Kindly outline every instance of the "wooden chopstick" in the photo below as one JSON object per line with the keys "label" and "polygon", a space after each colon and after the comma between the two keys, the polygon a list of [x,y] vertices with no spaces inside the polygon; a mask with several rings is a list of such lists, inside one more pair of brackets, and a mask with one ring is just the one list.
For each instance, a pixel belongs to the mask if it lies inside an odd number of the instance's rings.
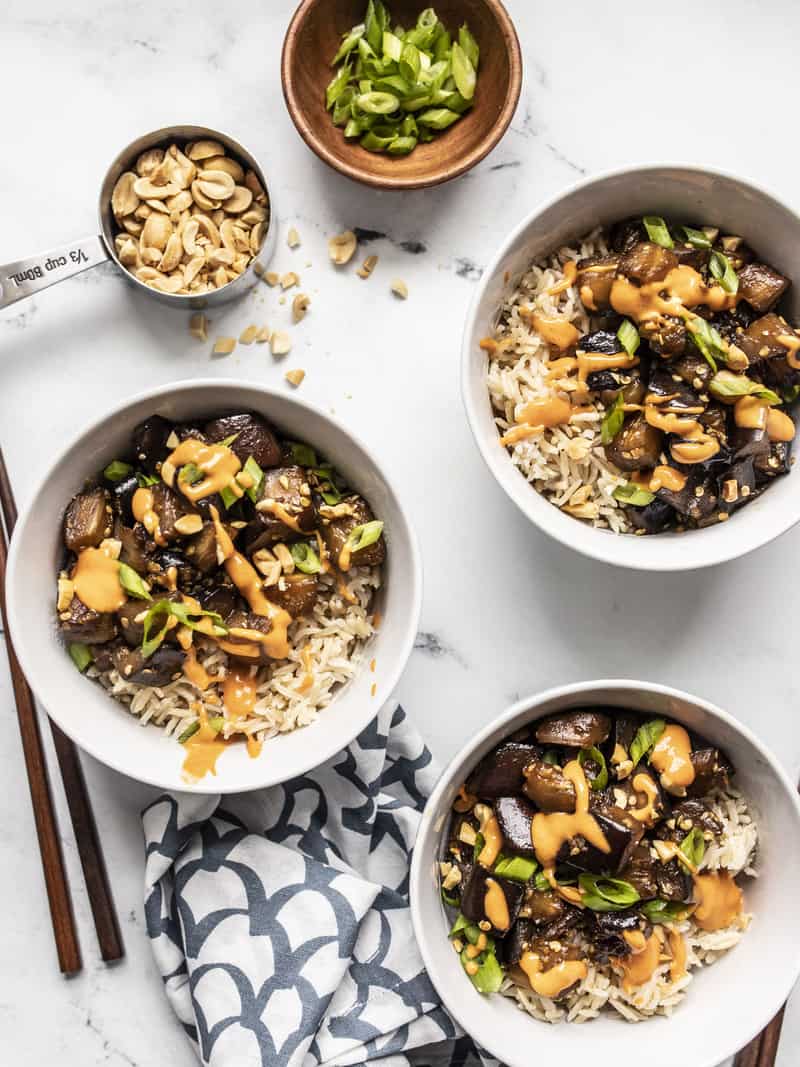
{"label": "wooden chopstick", "polygon": [[37,717],[31,692],[25,680],[10,641],[5,602],[5,578],[7,555],[5,537],[0,524],[0,611],[5,629],[6,647],[18,714],[18,720],[31,796],[34,817],[60,970],[65,974],[73,974],[81,970],[82,963],[55,812]]}
{"label": "wooden chopstick", "polygon": [[[99,837],[76,746],[51,719],[51,732],[60,769],[75,839],[84,877],[102,959],[108,963],[123,958],[124,949]],[[9,537],[16,523],[17,511],[7,469],[0,448],[0,504]]]}

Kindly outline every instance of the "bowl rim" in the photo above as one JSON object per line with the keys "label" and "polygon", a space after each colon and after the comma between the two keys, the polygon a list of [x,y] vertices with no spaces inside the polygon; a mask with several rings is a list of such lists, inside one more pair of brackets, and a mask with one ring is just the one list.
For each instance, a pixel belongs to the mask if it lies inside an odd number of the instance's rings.
{"label": "bowl rim", "polygon": [[[308,757],[299,761],[291,776],[298,777],[325,763],[347,747],[372,720],[391,698],[412,653],[421,615],[423,584],[423,566],[418,536],[404,504],[383,464],[359,436],[316,404],[249,379],[203,377],[173,381],[134,394],[106,409],[69,438],[49,461],[18,517],[9,547],[6,575],[9,644],[13,648],[24,675],[38,701],[51,719],[81,748],[101,763],[134,780],[162,789],[179,789],[145,768],[134,774],[102,746],[75,736],[69,716],[62,716],[59,705],[51,709],[39,695],[34,642],[17,641],[15,634],[25,634],[16,597],[14,576],[19,564],[22,534],[54,471],[58,469],[72,450],[80,446],[110,420],[137,404],[151,400],[156,403],[168,396],[188,391],[237,389],[252,390],[281,402],[288,400],[323,420],[370,457],[381,480],[387,487],[396,504],[408,547],[410,566],[405,578],[411,591],[409,616],[403,641],[398,645],[389,667],[381,670],[373,702],[366,704],[370,714],[348,728],[344,727],[322,750],[308,743]],[[198,794],[214,795],[242,792],[242,786],[208,775],[195,783],[183,785],[183,790]],[[268,775],[264,782],[247,785],[247,792],[289,780]],[[338,692],[325,709],[335,708]]]}
{"label": "bowl rim", "polygon": [[[729,712],[707,700],[671,686],[634,679],[592,679],[550,687],[516,701],[474,734],[447,763],[427,800],[419,822],[413,848],[409,880],[409,894],[413,932],[427,973],[446,1010],[466,1032],[497,1058],[491,1034],[472,1035],[468,1001],[437,985],[435,978],[436,969],[433,953],[429,950],[430,932],[423,928],[420,912],[422,898],[431,891],[429,873],[423,867],[422,850],[418,847],[423,839],[440,836],[433,822],[444,795],[451,785],[455,769],[464,762],[490,737],[505,727],[524,711],[536,711],[550,701],[612,688],[633,692],[641,690],[693,704],[724,723],[757,750],[767,765],[777,783],[788,796],[794,815],[796,826],[800,827],[800,797],[785,768],[752,730]],[[786,1001],[800,976],[800,945],[794,948],[794,963],[788,985],[781,990],[779,1003],[753,1025],[745,1043],[755,1037],[768,1023],[780,1005]],[[722,1047],[712,1058],[693,1063],[691,1067],[716,1067],[739,1050],[738,1039],[735,1047]]]}
{"label": "bowl rim", "polygon": [[[690,175],[715,178],[737,184],[778,210],[794,216],[800,228],[800,208],[783,199],[766,186],[725,169],[680,161],[645,161],[602,170],[583,177],[542,200],[506,233],[478,282],[469,304],[462,334],[460,381],[462,401],[474,441],[487,468],[501,489],[531,523],[556,541],[588,558],[620,567],[654,573],[681,572],[715,566],[738,558],[765,546],[787,532],[800,522],[800,495],[795,515],[776,523],[772,518],[750,534],[713,553],[707,547],[700,553],[695,546],[670,560],[653,552],[650,559],[638,558],[622,551],[629,537],[589,526],[563,514],[521,477],[518,487],[505,484],[503,472],[516,471],[505,449],[496,449],[497,438],[485,439],[481,416],[484,403],[488,402],[488,391],[483,376],[478,384],[471,368],[475,354],[470,342],[485,293],[511,247],[540,216],[563,201],[612,180],[651,173],[684,172]],[[655,542],[666,534],[647,539]]]}
{"label": "bowl rim", "polygon": [[285,34],[281,54],[281,80],[284,100],[292,122],[306,145],[328,166],[354,181],[379,189],[393,191],[404,191],[431,187],[445,183],[462,175],[483,160],[497,145],[505,133],[513,117],[521,94],[523,75],[522,51],[513,21],[501,0],[481,0],[495,15],[506,41],[509,60],[509,82],[502,108],[485,136],[475,148],[456,161],[445,160],[432,175],[414,178],[388,177],[372,173],[366,166],[341,159],[326,147],[311,123],[307,122],[295,91],[292,73],[295,61],[298,31],[310,11],[325,0],[301,0],[290,21]]}

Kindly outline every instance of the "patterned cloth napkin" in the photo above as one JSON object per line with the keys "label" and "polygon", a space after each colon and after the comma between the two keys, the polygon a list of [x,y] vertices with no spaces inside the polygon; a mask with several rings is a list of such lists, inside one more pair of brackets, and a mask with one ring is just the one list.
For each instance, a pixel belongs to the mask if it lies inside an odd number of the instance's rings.
{"label": "patterned cloth napkin", "polygon": [[163,795],[142,814],[147,854],[145,908],[147,927],[169,1000],[203,1063],[216,1067],[339,1067],[379,1060],[382,1067],[464,1067],[482,1062],[441,1005],[424,970],[413,933],[408,902],[409,860],[420,814],[438,773],[424,744],[400,706],[386,706],[351,746],[323,766],[280,787],[225,798],[187,794]]}

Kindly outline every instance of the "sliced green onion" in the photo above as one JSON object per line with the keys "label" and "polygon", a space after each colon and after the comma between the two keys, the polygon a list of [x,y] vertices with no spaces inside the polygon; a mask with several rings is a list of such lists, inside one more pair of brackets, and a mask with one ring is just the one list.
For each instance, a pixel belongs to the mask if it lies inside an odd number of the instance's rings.
{"label": "sliced green onion", "polygon": [[396,135],[392,128],[384,128],[376,127],[366,132],[360,142],[361,146],[369,151],[376,152],[381,152],[388,149],[395,139]]}
{"label": "sliced green onion", "polygon": [[351,31],[343,36],[342,44],[333,59],[331,65],[335,66],[343,59],[357,46],[359,39],[364,36],[365,26],[361,24],[353,27]]}
{"label": "sliced green onion", "polygon": [[469,30],[466,23],[459,28],[459,38],[458,42],[461,48],[465,53],[471,64],[477,72],[479,64],[479,47],[475,39]]}
{"label": "sliced green onion", "polygon": [[327,87],[326,92],[326,106],[329,111],[346,89],[351,75],[351,68],[349,63],[345,63],[335,75]]}
{"label": "sliced green onion", "polygon": [[784,388],[782,391],[782,398],[784,403],[793,403],[800,395],[800,385],[796,385]]}
{"label": "sliced green onion", "polygon": [[351,105],[356,92],[349,86],[338,98],[333,107],[332,120],[335,125],[341,127],[346,126],[350,119],[351,115]]}
{"label": "sliced green onion", "polygon": [[78,670],[82,673],[85,671],[93,660],[93,654],[90,647],[83,643],[76,642],[68,644],[68,651],[70,656]]}
{"label": "sliced green onion", "polygon": [[184,730],[178,737],[178,742],[183,744],[199,731],[200,727],[199,721],[196,721]]}
{"label": "sliced green onion", "polygon": [[621,390],[615,398],[613,402],[606,411],[601,423],[601,441],[604,445],[609,444],[620,431],[624,423],[625,414],[623,409],[624,401]]}
{"label": "sliced green onion", "polygon": [[208,725],[217,733],[221,732],[224,727],[225,721],[224,716],[219,715],[208,718]]}
{"label": "sliced green onion", "polygon": [[399,107],[400,101],[396,95],[385,92],[370,91],[362,93],[356,97],[356,104],[359,109],[369,114],[386,115],[396,111]]}
{"label": "sliced green onion", "polygon": [[382,47],[384,58],[387,58],[395,62],[399,62],[403,48],[403,42],[398,36],[388,31],[384,31],[382,41]]}
{"label": "sliced green onion", "polygon": [[641,908],[642,913],[654,924],[681,920],[686,914],[689,908],[686,904],[678,902],[672,902],[656,898],[642,903]]}
{"label": "sliced green onion", "polygon": [[243,472],[251,478],[253,484],[245,490],[246,494],[253,503],[257,503],[259,499],[260,493],[265,476],[264,472],[253,456],[249,456],[243,468]]}
{"label": "sliced green onion", "polygon": [[125,591],[136,598],[146,600],[153,600],[148,588],[144,581],[134,569],[125,563],[119,563],[119,578],[120,584]]}
{"label": "sliced green onion", "polygon": [[421,112],[417,117],[418,124],[437,130],[443,130],[447,128],[461,117],[458,113],[447,108],[432,108]]}
{"label": "sliced green onion", "polygon": [[734,294],[738,291],[739,283],[738,276],[729,259],[722,253],[718,251],[713,251],[709,261],[709,268],[710,272],[724,290],[730,294]]}
{"label": "sliced green onion", "polygon": [[377,542],[381,536],[384,525],[383,521],[374,520],[355,527],[350,532],[345,543],[345,548],[352,554],[371,546]]}
{"label": "sliced green onion", "polygon": [[476,83],[476,72],[466,53],[459,44],[455,43],[452,47],[452,73],[458,91],[465,100],[471,100],[474,95]]}
{"label": "sliced green onion", "polygon": [[727,348],[723,339],[719,332],[704,319],[696,315],[686,323],[689,336],[711,367],[713,371],[717,372],[717,358],[725,362],[727,355]]}
{"label": "sliced green onion", "polygon": [[702,861],[705,854],[705,842],[702,831],[696,827],[693,827],[684,839],[680,846],[681,853],[697,868]]}
{"label": "sliced green onion", "polygon": [[582,904],[592,910],[601,912],[623,910],[640,901],[640,896],[635,887],[626,881],[602,875],[595,875],[585,872],[580,874],[578,881],[579,886],[582,891]]}
{"label": "sliced green onion", "polygon": [[153,476],[141,471],[137,471],[136,476],[139,486],[143,488],[149,487],[159,483],[159,478]]}
{"label": "sliced green onion", "polygon": [[709,389],[715,396],[723,398],[735,398],[752,395],[764,400],[770,404],[781,404],[781,398],[774,392],[761,383],[755,382],[743,375],[739,375],[727,370],[719,370],[709,382]]}
{"label": "sliced green onion", "polygon": [[459,907],[459,902],[458,898],[448,895],[446,891],[442,887],[441,892],[441,897],[444,903],[451,907]]}
{"label": "sliced green onion", "polygon": [[190,462],[180,468],[178,474],[178,479],[179,483],[183,483],[191,485],[196,483],[204,478],[204,472],[195,464]]}
{"label": "sliced green onion", "polygon": [[416,146],[418,142],[417,138],[413,136],[398,136],[393,139],[387,147],[386,150],[390,155],[401,156],[409,154]]}
{"label": "sliced green onion", "polygon": [[318,463],[317,456],[313,448],[304,442],[292,441],[287,441],[286,445],[295,464],[305,467],[316,467]]}
{"label": "sliced green onion", "polygon": [[231,488],[226,486],[220,490],[220,496],[226,509],[231,508],[240,498]]}
{"label": "sliced green onion", "polygon": [[604,789],[607,785],[609,780],[609,776],[605,758],[601,751],[597,747],[593,746],[588,748],[582,748],[578,754],[578,761],[581,766],[584,766],[586,762],[592,762],[599,767],[599,771],[595,778],[588,779],[591,790],[598,791]]}
{"label": "sliced green onion", "polygon": [[114,460],[104,469],[103,474],[106,479],[114,483],[120,482],[129,476],[133,471],[133,466],[123,461],[118,460]]}
{"label": "sliced green onion", "polygon": [[684,225],[681,229],[687,242],[697,249],[711,249],[712,243],[704,232]]}
{"label": "sliced green onion", "polygon": [[546,750],[542,758],[544,763],[551,765],[559,765],[559,753],[557,749],[551,748]]}
{"label": "sliced green onion", "polygon": [[640,336],[637,328],[630,320],[625,319],[620,326],[617,332],[617,338],[630,357],[634,356],[640,344]]}
{"label": "sliced green onion", "polygon": [[[161,644],[166,636],[169,616],[175,617],[179,623],[193,630],[197,629],[201,618],[207,617],[212,620],[214,635],[225,636],[228,632],[219,613],[200,609],[194,609],[183,603],[162,600],[154,603],[148,610],[143,622],[143,638],[141,649],[144,658],[148,658]],[[155,621],[164,615],[164,625],[154,636],[150,636]]]}
{"label": "sliced green onion", "polygon": [[474,945],[479,939],[481,932],[477,924],[473,923],[469,920],[460,912],[453,924],[447,936],[451,939],[459,935]]}
{"label": "sliced green onion", "polygon": [[402,45],[401,54],[398,65],[399,73],[405,80],[412,84],[416,83],[419,77],[421,67],[422,63],[420,50],[414,45],[407,43]]}
{"label": "sliced green onion", "polygon": [[316,552],[308,542],[301,541],[290,544],[290,552],[295,564],[296,568],[303,573],[309,575],[320,573],[321,569],[321,563]]}
{"label": "sliced green onion", "polygon": [[638,730],[630,747],[629,755],[634,767],[638,765],[642,758],[649,755],[666,727],[664,719],[653,719],[643,724]]}
{"label": "sliced green onion", "polygon": [[376,52],[380,49],[384,30],[388,22],[386,11],[380,0],[369,0],[365,20],[365,33],[366,39],[373,51]]}
{"label": "sliced green onion", "polygon": [[516,881],[527,883],[533,876],[538,868],[538,863],[534,860],[519,855],[506,857],[501,855],[496,862],[493,868],[493,874]]}
{"label": "sliced green onion", "polygon": [[626,482],[625,484],[615,487],[612,494],[614,498],[623,503],[631,506],[642,507],[646,506],[655,499],[655,494],[648,490],[632,482]]}
{"label": "sliced green onion", "polygon": [[648,235],[650,241],[668,249],[672,249],[674,244],[665,220],[658,216],[645,216],[642,220]]}
{"label": "sliced green onion", "polygon": [[229,448],[237,438],[239,436],[239,432],[230,435],[219,442],[220,446]]}
{"label": "sliced green onion", "polygon": [[482,833],[478,832],[475,840],[473,857],[476,863],[485,845],[485,839]]}
{"label": "sliced green onion", "polygon": [[[496,993],[502,985],[504,973],[498,962],[494,951],[489,951],[480,954],[475,962],[478,962],[478,971],[474,975],[467,972],[472,983],[479,992],[485,995]],[[473,962],[464,950],[461,955],[462,961],[466,969],[467,963]]]}

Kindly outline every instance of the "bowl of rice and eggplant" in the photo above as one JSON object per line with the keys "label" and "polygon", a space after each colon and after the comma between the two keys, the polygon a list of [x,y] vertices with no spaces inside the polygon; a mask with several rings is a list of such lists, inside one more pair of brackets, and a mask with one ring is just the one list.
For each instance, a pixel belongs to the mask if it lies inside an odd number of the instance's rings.
{"label": "bowl of rice and eggplant", "polygon": [[[745,1043],[778,1008],[800,969],[799,952],[770,954],[769,946],[789,935],[782,924],[798,925],[791,908],[791,856],[799,852],[800,809],[794,791],[776,761],[730,716],[689,695],[636,681],[574,684],[518,703],[467,745],[446,770],[426,808],[415,849],[411,893],[415,927],[429,973],[447,1007],[484,1048],[511,1067],[528,1062],[522,1050],[535,1044],[538,1056],[559,1052],[562,1062],[579,1064],[590,1049],[621,1048],[627,1023],[654,1020],[669,1030],[665,1048],[647,1052],[653,1067],[666,1067],[694,1034],[681,1062],[710,1067]],[[762,990],[743,977],[769,957]],[[590,1023],[570,1030],[566,1046],[556,1024]],[[720,1047],[718,1025],[728,1032],[726,1049]]]}
{"label": "bowl of rice and eggplant", "polygon": [[[9,606],[19,657],[41,699],[65,731],[97,757],[130,775],[166,787],[230,792],[284,780],[327,759],[354,737],[390,692],[412,644],[419,604],[418,564],[413,536],[398,502],[372,456],[325,415],[294,399],[235,383],[200,383],[163,388],[127,404],[84,433],[55,464],[17,528],[9,561]],[[44,601],[45,574],[50,569],[50,589]]]}
{"label": "bowl of rice and eggplant", "polygon": [[630,171],[587,182],[539,211],[512,235],[481,285],[465,335],[463,383],[468,413],[483,454],[510,494],[536,522],[569,544],[611,562],[640,567],[687,569],[738,555],[780,533],[800,517],[800,501],[792,490],[795,402],[800,391],[800,317],[792,281],[794,257],[789,241],[800,237],[800,221],[768,196],[727,176],[667,167]]}

